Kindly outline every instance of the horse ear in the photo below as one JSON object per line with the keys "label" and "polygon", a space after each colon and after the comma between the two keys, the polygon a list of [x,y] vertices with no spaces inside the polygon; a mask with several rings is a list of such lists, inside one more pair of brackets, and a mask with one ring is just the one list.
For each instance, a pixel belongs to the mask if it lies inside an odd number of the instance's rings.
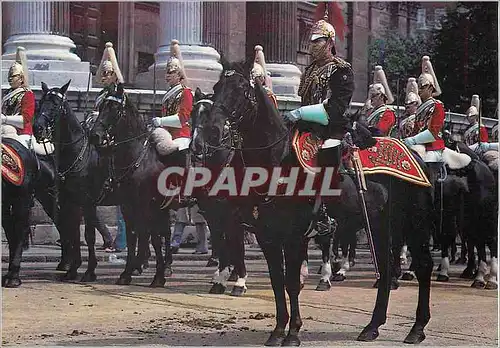
{"label": "horse ear", "polygon": [[41,85],[43,93],[46,94],[49,90],[49,89],[46,83],[45,82],[41,82]]}
{"label": "horse ear", "polygon": [[121,84],[120,82],[117,86],[117,91],[118,95],[123,95],[124,90],[122,82]]}
{"label": "horse ear", "polygon": [[71,82],[71,78],[67,83],[60,88],[60,92],[64,95],[66,93],[69,86]]}
{"label": "horse ear", "polygon": [[198,86],[195,91],[194,99],[195,101],[199,101],[199,100],[203,99],[203,94],[200,88]]}
{"label": "horse ear", "polygon": [[220,55],[220,63],[223,67],[223,71],[225,71],[229,69],[229,62],[226,58],[226,57],[223,52]]}

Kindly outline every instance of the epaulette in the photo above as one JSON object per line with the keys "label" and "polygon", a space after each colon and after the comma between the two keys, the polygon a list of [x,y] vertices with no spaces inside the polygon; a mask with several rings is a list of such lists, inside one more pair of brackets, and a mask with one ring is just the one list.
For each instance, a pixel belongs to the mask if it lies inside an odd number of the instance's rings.
{"label": "epaulette", "polygon": [[351,66],[351,64],[339,57],[335,56],[333,59],[333,60],[338,68],[350,68]]}

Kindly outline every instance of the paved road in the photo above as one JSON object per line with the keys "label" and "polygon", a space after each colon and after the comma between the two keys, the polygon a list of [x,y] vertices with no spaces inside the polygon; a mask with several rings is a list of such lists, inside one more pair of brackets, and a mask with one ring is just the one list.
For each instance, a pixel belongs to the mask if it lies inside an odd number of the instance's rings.
{"label": "paved road", "polygon": [[[133,279],[133,285],[121,287],[113,284],[124,266],[107,262],[99,263],[97,282],[93,284],[61,283],[55,281],[55,262],[30,262],[23,264],[23,286],[17,289],[2,289],[3,321],[2,345],[83,345],[87,346],[116,345],[184,345],[253,346],[263,344],[274,325],[275,306],[265,263],[258,250],[250,250],[251,258],[247,263],[249,274],[248,291],[242,299],[229,296],[230,287],[224,295],[208,295],[213,268],[205,268],[207,256],[195,258],[189,253],[193,250],[182,250],[183,254],[176,255],[174,274],[163,289],[151,289],[147,287],[153,276],[152,269]],[[376,294],[373,288],[373,271],[366,249],[358,252],[358,262],[345,282],[335,284],[329,292],[318,292],[314,290],[319,278],[315,273],[319,264],[319,251],[311,250],[310,277],[300,297],[304,325],[300,336],[304,346],[318,346],[361,345],[355,339],[360,331],[369,321]],[[470,289],[470,282],[457,278],[464,266],[452,266],[450,283],[432,283],[432,319],[426,330],[427,338],[422,345],[498,346],[497,291]],[[387,324],[381,328],[380,336],[375,343],[361,343],[362,346],[385,345],[400,345],[413,323],[417,296],[416,282],[402,282],[402,286],[392,293]],[[28,254],[41,253],[44,249],[34,248]],[[100,259],[106,259],[103,252]]]}

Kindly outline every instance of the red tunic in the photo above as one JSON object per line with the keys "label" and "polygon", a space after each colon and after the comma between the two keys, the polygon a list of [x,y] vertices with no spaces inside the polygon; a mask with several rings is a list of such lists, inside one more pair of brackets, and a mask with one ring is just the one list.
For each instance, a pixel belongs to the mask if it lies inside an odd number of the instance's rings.
{"label": "red tunic", "polygon": [[16,114],[20,114],[23,118],[23,128],[16,128],[18,135],[32,135],[33,133],[32,125],[35,111],[35,98],[34,93],[30,90],[26,89],[13,97],[5,100],[2,106],[2,113],[7,116],[12,116]]}
{"label": "red tunic", "polygon": [[424,115],[417,115],[415,120],[413,136],[428,129],[432,134],[436,140],[431,143],[426,143],[425,146],[427,151],[439,150],[443,150],[445,146],[444,140],[442,138],[442,129],[444,125],[445,117],[444,104],[440,101],[434,99],[434,103],[431,107],[427,109],[427,113]]}
{"label": "red tunic", "polygon": [[489,141],[488,137],[488,133],[486,128],[485,126],[481,126],[480,129],[480,141],[483,142],[487,142]]}
{"label": "red tunic", "polygon": [[33,91],[26,91],[21,101],[21,114],[24,121],[24,125],[23,129],[18,132],[19,136],[24,134],[29,135],[33,135],[33,121],[35,110],[35,97]]}
{"label": "red tunic", "polygon": [[190,88],[184,87],[180,95],[173,96],[172,100],[167,100],[162,106],[162,116],[170,116],[176,114],[178,115],[182,128],[169,127],[165,127],[171,134],[173,139],[180,138],[190,138],[191,132],[190,126],[188,122],[189,121],[193,105],[193,98],[192,93]]}
{"label": "red tunic", "polygon": [[[372,110],[370,114],[367,119],[369,120],[369,126],[372,127],[377,128],[380,132],[382,136],[389,136],[393,128],[396,124],[396,117],[394,112],[386,105],[379,106],[379,108]],[[385,108],[385,111],[382,112],[381,108]],[[379,114],[376,117],[375,114]]]}

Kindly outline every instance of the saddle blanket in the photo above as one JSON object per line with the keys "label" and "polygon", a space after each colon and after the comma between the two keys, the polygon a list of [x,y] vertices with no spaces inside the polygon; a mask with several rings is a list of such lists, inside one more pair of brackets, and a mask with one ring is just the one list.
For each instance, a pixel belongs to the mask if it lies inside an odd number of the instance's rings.
{"label": "saddle blanket", "polygon": [[310,132],[303,132],[302,134],[297,130],[296,130],[292,139],[292,145],[295,151],[298,161],[305,171],[313,175],[319,173],[321,170],[317,164],[317,155],[322,145],[323,145],[323,141],[314,135]]}
{"label": "saddle blanket", "polygon": [[13,148],[8,145],[2,143],[2,165],[1,163],[2,177],[4,178],[13,184],[13,185],[20,186],[23,184],[25,175],[25,169],[22,160],[17,152]]}
{"label": "saddle blanket", "polygon": [[390,175],[411,183],[426,187],[430,187],[431,185],[426,175],[413,155],[405,145],[399,139],[384,137],[374,137],[377,141],[374,147],[359,151],[359,154],[364,175],[377,174],[385,174]]}

